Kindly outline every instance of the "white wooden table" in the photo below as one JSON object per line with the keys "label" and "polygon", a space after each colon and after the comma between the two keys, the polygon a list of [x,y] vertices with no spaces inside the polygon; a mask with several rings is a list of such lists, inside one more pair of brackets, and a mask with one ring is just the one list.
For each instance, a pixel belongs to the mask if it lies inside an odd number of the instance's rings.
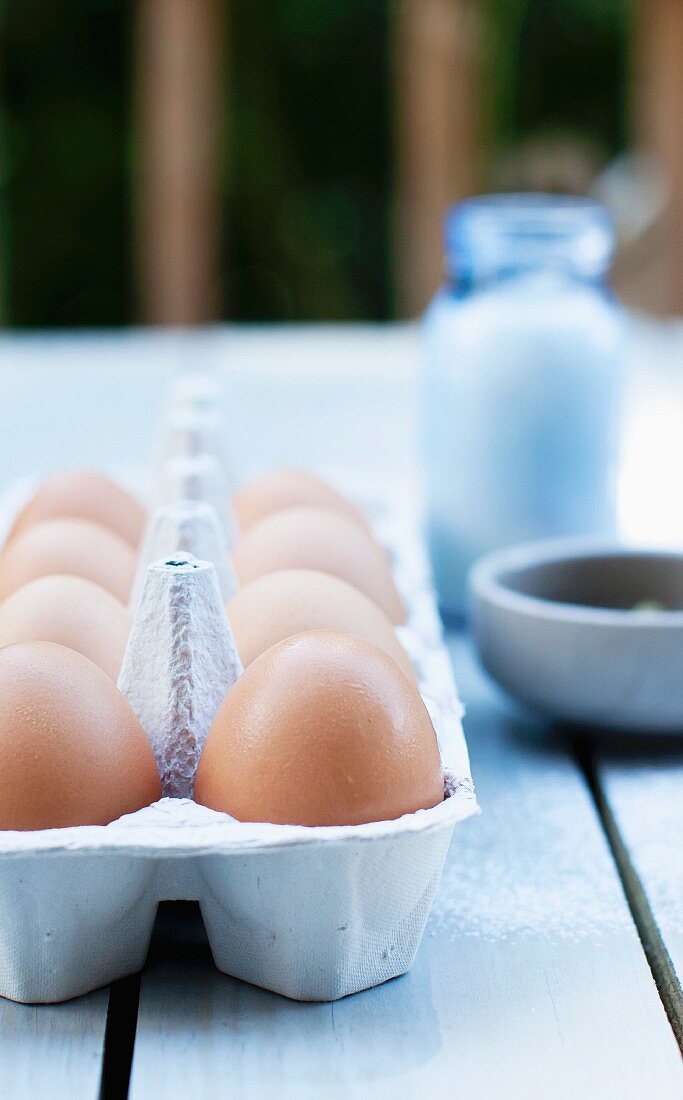
{"label": "white wooden table", "polygon": [[[679,1045],[683,1040],[683,756],[680,744],[591,743],[548,728],[504,699],[479,671],[465,638],[452,637],[452,656],[467,709],[466,728],[483,816],[458,827],[421,951],[410,975],[331,1005],[299,1005],[218,974],[214,967],[196,906],[162,905],[144,974],[64,1005],[31,1007],[0,1001],[0,1096],[20,1100],[51,1098],[186,1097],[379,1098],[439,1097],[668,1100],[683,1094]],[[72,464],[144,464],[152,459],[156,423],[170,370],[183,361],[225,366],[233,451],[245,475],[258,466],[281,463],[400,479],[410,492],[414,476],[414,332],[400,327],[225,330],[185,337],[173,333],[70,337],[6,337],[0,340],[0,484],[24,474]],[[669,502],[681,496],[671,466],[683,436],[666,428],[683,409],[683,382],[677,378],[678,332],[639,333],[622,489],[626,533],[683,542],[683,516],[672,515]],[[646,449],[647,467],[635,460]]]}

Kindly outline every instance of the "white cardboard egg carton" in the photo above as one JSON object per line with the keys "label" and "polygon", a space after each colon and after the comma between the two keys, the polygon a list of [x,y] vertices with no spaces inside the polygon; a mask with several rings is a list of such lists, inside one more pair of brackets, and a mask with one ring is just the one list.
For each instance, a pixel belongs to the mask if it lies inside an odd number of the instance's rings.
{"label": "white cardboard egg carton", "polygon": [[[23,1002],[54,1002],[74,997],[134,972],[144,965],[159,900],[199,900],[216,966],[225,973],[299,1000],[332,1000],[385,981],[408,970],[417,951],[455,824],[477,812],[461,719],[462,711],[443,643],[426,561],[414,525],[380,505],[375,524],[392,556],[395,575],[408,611],[408,624],[399,632],[416,665],[421,689],[438,733],[448,794],[441,805],[391,821],[352,826],[310,827],[244,823],[194,803],[189,796],[204,738],[222,699],[241,670],[222,599],[234,581],[222,557],[230,516],[221,523],[205,502],[184,502],[153,516],[143,552],[162,558],[150,566],[133,599],[139,601],[119,683],[144,725],[160,767],[165,797],[153,805],[106,825],[26,832],[0,832],[0,995]],[[11,491],[2,518],[6,527],[24,493]],[[191,556],[213,546],[219,558],[214,564]]]}

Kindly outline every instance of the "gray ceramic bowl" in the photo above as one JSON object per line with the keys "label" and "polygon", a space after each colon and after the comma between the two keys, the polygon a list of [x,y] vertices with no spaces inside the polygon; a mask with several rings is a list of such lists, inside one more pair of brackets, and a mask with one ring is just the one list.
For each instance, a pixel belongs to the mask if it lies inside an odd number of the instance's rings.
{"label": "gray ceramic bowl", "polygon": [[555,720],[613,730],[665,733],[683,732],[683,554],[578,540],[564,540],[534,544],[493,554],[476,563],[470,576],[474,633],[484,667],[508,692]]}

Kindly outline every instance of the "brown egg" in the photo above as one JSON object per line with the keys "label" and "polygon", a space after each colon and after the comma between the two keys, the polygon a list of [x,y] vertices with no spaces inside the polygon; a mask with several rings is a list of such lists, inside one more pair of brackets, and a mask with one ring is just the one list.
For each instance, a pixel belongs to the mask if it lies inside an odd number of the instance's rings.
{"label": "brown egg", "polygon": [[287,639],[264,652],[245,671],[227,695],[211,727],[198,768],[194,800],[242,820],[309,825],[355,824],[390,819],[441,803],[445,792],[436,734],[418,691],[383,651],[353,635],[335,631],[313,631]]}
{"label": "brown egg", "polygon": [[368,524],[362,512],[349,500],[321,479],[295,469],[278,469],[266,473],[253,480],[235,494],[233,505],[241,530],[246,531],[268,515],[290,508],[303,506],[316,507],[341,513],[354,520],[367,530]]}
{"label": "brown egg", "polygon": [[145,510],[135,498],[112,480],[97,472],[85,470],[74,470],[56,474],[44,482],[16,519],[11,531],[8,541],[39,521],[59,517],[68,517],[90,520],[111,529],[133,547],[137,547],[141,538],[145,521]]}
{"label": "brown egg", "polygon": [[81,577],[65,575],[50,575],[31,581],[10,595],[0,606],[0,646],[25,641],[47,641],[66,646],[83,654],[116,681],[119,672],[131,625],[131,617],[126,607],[114,596],[99,585]]}
{"label": "brown egg", "polygon": [[405,613],[391,574],[389,562],[384,552],[358,524],[346,516],[316,508],[301,507],[280,511],[260,521],[246,533],[233,552],[233,561],[239,581],[244,585],[268,573],[291,568],[315,570],[338,576],[361,591],[384,611],[395,625],[405,620]]}
{"label": "brown egg", "polygon": [[102,825],[157,800],[161,795],[160,782],[151,747],[130,705],[105,673],[84,656],[66,647],[47,642],[27,642],[0,648],[0,829],[28,830],[81,825]]}
{"label": "brown egg", "polygon": [[397,638],[393,625],[381,609],[361,592],[338,577],[311,570],[284,570],[264,575],[242,588],[229,603],[227,609],[242,663],[247,666],[266,649],[292,635],[315,629],[335,629],[355,634],[383,650],[392,657],[414,684],[415,674],[411,661]]}
{"label": "brown egg", "polygon": [[0,558],[0,601],[28,582],[45,575],[64,574],[80,576],[99,584],[123,602],[128,600],[136,565],[136,556],[130,545],[109,529],[90,521],[70,518],[45,520],[30,527],[11,541]]}

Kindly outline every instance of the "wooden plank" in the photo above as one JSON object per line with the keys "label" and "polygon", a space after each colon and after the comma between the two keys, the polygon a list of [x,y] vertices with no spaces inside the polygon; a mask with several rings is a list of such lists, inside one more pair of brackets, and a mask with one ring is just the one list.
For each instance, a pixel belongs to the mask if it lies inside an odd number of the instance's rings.
{"label": "wooden plank", "polygon": [[149,323],[183,325],[215,320],[219,313],[219,192],[220,144],[223,137],[221,83],[224,1],[214,0],[138,0],[136,87],[137,108],[136,197],[138,269],[143,320]]}
{"label": "wooden plank", "polygon": [[397,198],[396,209],[396,280],[399,316],[413,316],[422,311],[441,282],[444,268],[443,221],[448,204],[474,192],[479,171],[479,8],[469,0],[401,0],[395,6],[395,30],[393,38],[396,97]]}
{"label": "wooden plank", "polygon": [[595,768],[607,830],[612,838],[624,881],[646,950],[674,1031],[683,1051],[683,853],[683,761],[680,756],[680,742],[673,752],[670,744],[657,752],[656,743],[638,752],[624,750],[619,756],[614,750],[598,752]]}
{"label": "wooden plank", "polygon": [[34,1006],[16,1004],[0,998],[0,1096],[13,1100],[95,1100],[99,1097],[108,999],[108,990],[102,990],[63,1004]]}
{"label": "wooden plank", "polygon": [[587,786],[565,745],[549,742],[543,728],[511,710],[477,672],[468,651],[458,642],[452,651],[468,710],[466,725],[484,816],[457,828],[436,904],[415,966],[409,976],[332,1004],[297,1004],[216,973],[198,917],[168,923],[156,941],[156,951],[143,977],[131,1085],[131,1100],[182,1093],[207,1100],[216,1097],[366,1098],[400,1100],[414,1096],[488,1098],[495,1096],[572,1100],[581,1095],[630,1100],[678,1098],[683,1082],[678,1051],[634,927]]}

